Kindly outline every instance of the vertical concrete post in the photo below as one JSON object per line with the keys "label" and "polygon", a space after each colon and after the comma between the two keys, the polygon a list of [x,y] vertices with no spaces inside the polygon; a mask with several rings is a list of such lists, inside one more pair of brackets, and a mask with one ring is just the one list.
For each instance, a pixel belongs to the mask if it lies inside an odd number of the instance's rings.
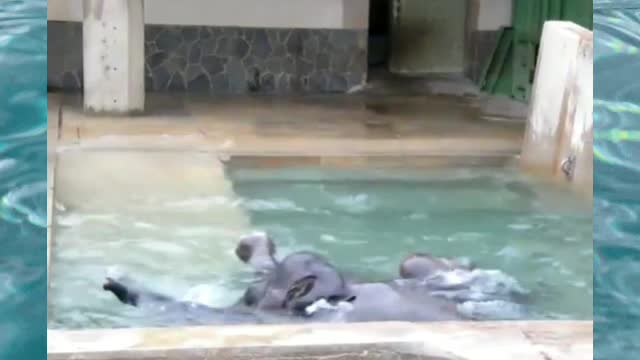
{"label": "vertical concrete post", "polygon": [[592,159],[593,155],[593,112],[593,33],[571,22],[549,21],[544,24],[526,131],[521,156],[521,164],[525,170],[570,183],[574,187],[581,191],[592,195],[593,177]]}
{"label": "vertical concrete post", "polygon": [[143,112],[145,99],[144,68],[144,21],[143,0],[84,0],[83,19],[83,66],[84,88],[84,104],[85,110],[100,113],[121,113]]}

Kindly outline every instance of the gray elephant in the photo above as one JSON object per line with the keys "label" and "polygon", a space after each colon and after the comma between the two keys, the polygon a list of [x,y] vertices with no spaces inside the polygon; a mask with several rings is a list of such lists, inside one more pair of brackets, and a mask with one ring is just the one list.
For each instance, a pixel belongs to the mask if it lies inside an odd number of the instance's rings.
{"label": "gray elephant", "polygon": [[323,322],[404,321],[426,321],[461,320],[465,318],[459,315],[453,302],[433,297],[418,287],[402,287],[392,283],[359,283],[347,280],[333,265],[319,255],[309,252],[299,252],[288,255],[280,261],[275,260],[275,246],[270,238],[263,233],[242,238],[235,252],[240,259],[254,268],[259,275],[258,280],[248,288],[243,297],[235,304],[227,308],[215,308],[196,303],[180,301],[165,295],[146,290],[127,280],[108,279],[102,288],[113,293],[122,303],[143,309],[168,325],[237,324],[256,323]]}
{"label": "gray elephant", "polygon": [[[484,274],[484,279],[492,279],[493,273],[482,272],[468,262],[438,258],[428,254],[414,254],[406,258],[400,265],[400,279],[377,282],[359,282],[354,278],[348,278],[326,259],[311,252],[295,252],[278,261],[275,257],[276,247],[272,239],[265,233],[256,233],[241,238],[235,252],[238,258],[256,271],[257,279],[235,304],[227,308],[214,308],[194,303],[178,301],[167,296],[145,290],[128,282],[109,279],[103,289],[110,291],[123,303],[143,308],[169,324],[232,324],[255,323],[322,322],[399,321],[430,321],[482,319],[487,305],[503,307],[512,305],[508,299],[503,300],[498,293],[481,294],[486,298],[477,298],[478,284],[483,285],[480,274]],[[455,282],[446,278],[447,274],[456,274],[465,280]],[[494,304],[501,300],[505,304]]]}
{"label": "gray elephant", "polygon": [[[329,262],[319,255],[309,252],[295,252],[278,261],[275,257],[276,248],[272,239],[265,233],[257,233],[241,238],[235,253],[240,260],[253,267],[259,277],[256,283],[248,288],[243,298],[244,305],[261,309],[271,309],[283,304],[297,314],[304,315],[304,310],[321,300],[336,308],[323,309],[336,311],[335,316],[346,321],[430,321],[464,319],[458,313],[454,302],[432,296],[425,289],[418,287],[409,287],[393,282],[373,282],[361,283],[351,278],[347,278]],[[332,311],[322,311],[323,315],[306,314],[318,318],[327,316]],[[299,289],[295,295],[291,295],[291,289]],[[349,306],[339,307],[339,303]]]}
{"label": "gray elephant", "polygon": [[[359,282],[354,277],[347,278],[325,259],[315,253],[299,252],[289,255],[279,262],[275,257],[276,247],[272,239],[265,233],[255,233],[241,238],[236,250],[238,258],[252,267],[260,275],[258,281],[247,289],[243,300],[245,305],[259,308],[283,301],[285,290],[297,279],[313,276],[313,290],[299,300],[302,306],[319,299],[325,299],[334,304],[336,299],[354,298],[352,317],[365,320],[372,316],[384,320],[403,320],[408,318],[432,320],[441,318],[506,319],[522,318],[526,313],[526,308],[521,303],[528,299],[528,292],[521,287],[516,280],[498,270],[479,269],[469,260],[440,258],[427,253],[418,253],[410,255],[401,262],[399,269],[400,278],[377,282]],[[412,309],[413,305],[422,307],[420,311],[409,310],[410,315],[399,314],[400,309]]]}

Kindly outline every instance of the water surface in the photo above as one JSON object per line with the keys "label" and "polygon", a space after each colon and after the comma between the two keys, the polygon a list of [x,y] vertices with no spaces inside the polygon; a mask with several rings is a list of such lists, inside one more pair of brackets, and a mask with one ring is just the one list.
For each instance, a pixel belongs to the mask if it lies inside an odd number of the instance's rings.
{"label": "water surface", "polygon": [[223,174],[214,154],[198,153],[76,151],[61,154],[58,161],[55,195],[60,204],[55,223],[56,246],[53,259],[51,299],[53,314],[52,326],[66,328],[139,326],[150,325],[137,309],[124,307],[100,287],[109,272],[132,276],[150,287],[180,298],[194,299],[215,306],[231,305],[251,281],[251,273],[232,254],[239,235],[258,230],[268,231],[277,243],[279,257],[298,250],[312,250],[325,255],[338,266],[364,280],[385,280],[397,277],[399,262],[412,251],[429,251],[439,256],[468,257],[483,268],[502,270],[514,277],[536,297],[532,318],[559,319],[590,319],[592,312],[593,262],[591,210],[561,189],[539,186],[507,169],[455,169],[432,172],[409,170],[369,170],[347,171],[323,169],[257,170],[236,170]]}
{"label": "water surface", "polygon": [[636,359],[640,347],[637,339],[640,332],[640,224],[638,220],[640,214],[640,84],[637,79],[640,69],[640,4],[636,1],[601,1],[597,4],[600,9],[594,12],[595,47],[594,80],[594,196],[594,244],[595,248],[594,269],[595,290],[594,295],[595,359]]}
{"label": "water surface", "polygon": [[0,359],[46,359],[46,189],[46,139],[47,117],[46,78],[46,48],[47,44],[46,23],[47,4],[45,0],[25,1],[0,1]]}

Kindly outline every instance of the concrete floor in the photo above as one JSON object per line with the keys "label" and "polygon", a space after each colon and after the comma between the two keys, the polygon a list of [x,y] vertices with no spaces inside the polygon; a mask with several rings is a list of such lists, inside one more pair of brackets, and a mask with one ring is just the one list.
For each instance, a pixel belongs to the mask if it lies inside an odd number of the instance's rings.
{"label": "concrete floor", "polygon": [[337,97],[331,96],[284,99],[263,97],[223,98],[202,98],[163,94],[149,94],[147,100],[147,114],[133,117],[92,116],[84,113],[80,97],[50,94],[50,138],[59,149],[78,146],[82,147],[186,149],[242,154],[302,155],[393,155],[513,155],[519,152],[524,132],[524,121],[488,121],[482,104],[463,98],[444,96],[383,97],[374,95]]}

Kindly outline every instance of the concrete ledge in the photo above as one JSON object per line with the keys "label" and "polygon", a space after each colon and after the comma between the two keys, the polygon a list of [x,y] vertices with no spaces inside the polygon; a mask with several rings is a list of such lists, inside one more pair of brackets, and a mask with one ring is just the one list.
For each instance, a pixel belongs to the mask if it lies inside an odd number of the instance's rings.
{"label": "concrete ledge", "polygon": [[497,360],[548,360],[591,359],[593,355],[593,323],[589,321],[531,321],[527,322],[507,322],[381,323],[293,325],[269,326],[230,326],[163,329],[137,329],[62,331],[52,330],[48,332],[48,352],[50,360],[165,359],[330,359],[361,359],[382,358],[458,360],[490,359]]}
{"label": "concrete ledge", "polygon": [[359,168],[372,169],[446,169],[458,167],[500,168],[507,167],[515,163],[517,158],[511,155],[480,155],[476,154],[468,155],[453,154],[447,155],[423,155],[397,154],[332,156],[320,155],[309,155],[269,156],[264,154],[256,155],[243,155],[231,153],[220,155],[227,157],[221,159],[230,171],[245,169],[276,169],[312,167],[317,168],[344,169],[355,169]]}
{"label": "concrete ledge", "polygon": [[62,125],[58,151],[76,149],[111,150],[130,149],[141,150],[204,151],[217,152],[230,156],[361,156],[481,156],[500,157],[517,155],[520,151],[524,124],[481,120],[477,109],[469,104],[441,98],[408,98],[362,99],[347,97],[327,97],[314,100],[306,99],[273,100],[258,97],[250,98],[209,100],[201,98],[191,98],[186,102],[155,94],[148,97],[146,115],[137,118],[93,117],[83,112],[80,101],[68,101],[63,110],[64,121]]}

